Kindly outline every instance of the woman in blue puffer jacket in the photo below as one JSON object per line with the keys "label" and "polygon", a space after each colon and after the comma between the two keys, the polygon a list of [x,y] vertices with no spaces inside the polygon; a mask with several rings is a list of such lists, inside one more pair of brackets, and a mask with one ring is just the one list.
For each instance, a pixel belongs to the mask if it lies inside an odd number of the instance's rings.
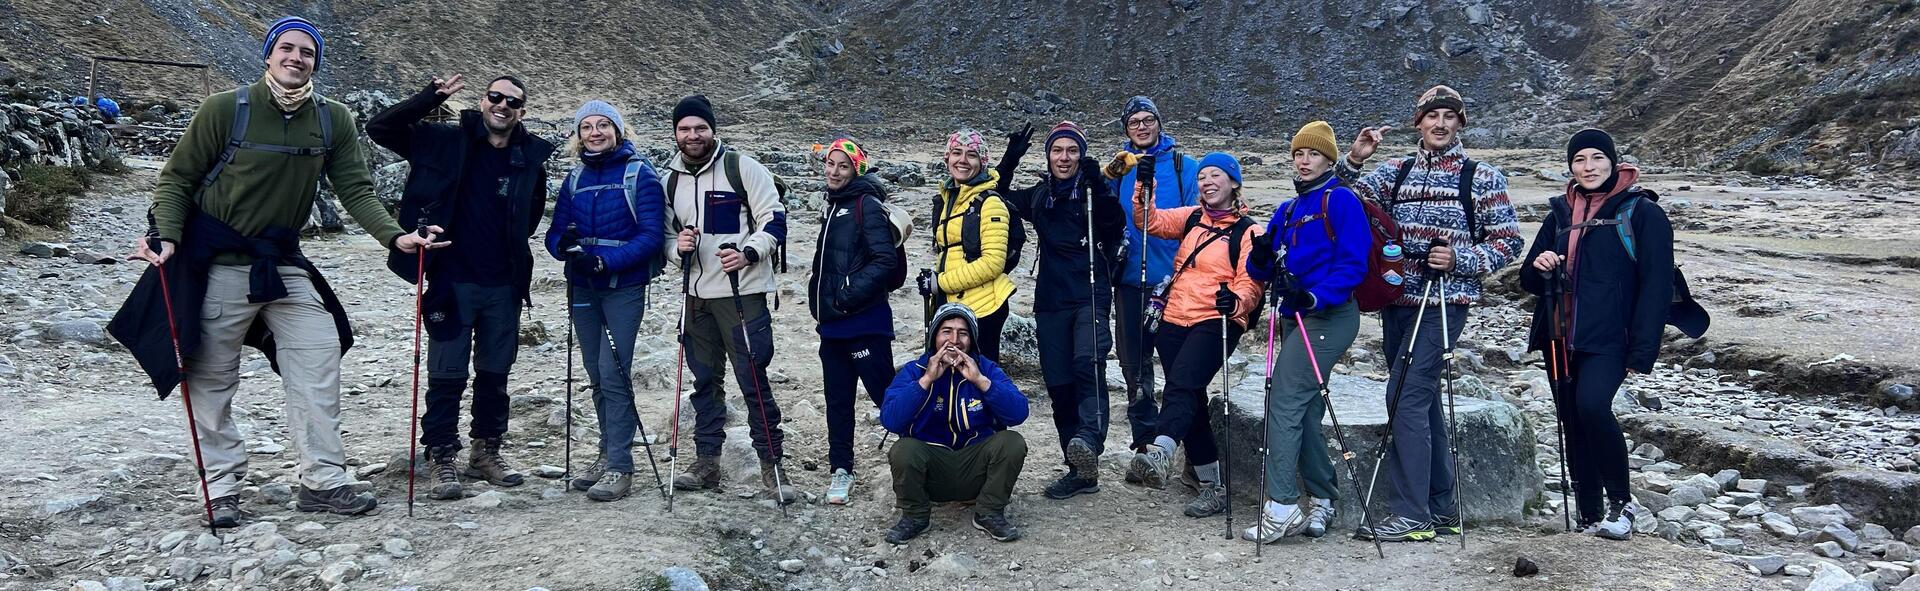
{"label": "woman in blue puffer jacket", "polygon": [[630,372],[638,327],[646,305],[646,284],[663,268],[666,236],[664,191],[653,168],[625,137],[622,117],[609,103],[590,99],[576,113],[576,133],[570,146],[581,163],[571,171],[559,191],[546,241],[551,256],[566,262],[571,318],[582,349],[582,357],[593,390],[601,437],[599,460],[570,484],[593,500],[610,501],[625,497],[631,487],[634,467],[631,449],[638,423]]}

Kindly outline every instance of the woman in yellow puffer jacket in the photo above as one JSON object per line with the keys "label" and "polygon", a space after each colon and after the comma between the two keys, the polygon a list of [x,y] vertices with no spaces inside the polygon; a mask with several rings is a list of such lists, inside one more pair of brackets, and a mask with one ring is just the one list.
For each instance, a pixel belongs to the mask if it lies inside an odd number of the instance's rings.
{"label": "woman in yellow puffer jacket", "polygon": [[[979,334],[973,338],[980,353],[998,364],[1002,329],[1010,312],[1007,302],[1016,288],[1006,272],[1008,257],[1018,255],[1008,251],[1012,223],[1011,214],[999,195],[993,191],[999,175],[985,164],[985,138],[978,132],[963,129],[949,136],[944,159],[951,179],[944,183],[937,199],[932,233],[937,269],[921,271],[918,282],[922,297],[931,299],[930,309],[951,301],[967,305],[979,319]],[[968,225],[978,228],[970,233]]]}

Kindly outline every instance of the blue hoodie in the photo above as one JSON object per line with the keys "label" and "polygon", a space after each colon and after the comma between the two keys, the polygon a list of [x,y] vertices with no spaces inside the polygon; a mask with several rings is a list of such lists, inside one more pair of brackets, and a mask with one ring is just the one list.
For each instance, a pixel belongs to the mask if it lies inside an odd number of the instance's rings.
{"label": "blue hoodie", "polygon": [[[1198,201],[1198,164],[1196,159],[1176,153],[1177,142],[1172,136],[1162,133],[1160,142],[1149,150],[1142,151],[1129,143],[1123,148],[1128,152],[1151,155],[1153,159],[1155,187],[1154,207],[1164,209],[1196,205]],[[1139,269],[1141,248],[1133,247],[1142,243],[1142,232],[1138,226],[1130,222],[1126,225],[1126,259],[1117,271],[1119,284],[1137,287],[1149,287],[1157,284],[1172,272],[1173,259],[1181,241],[1172,239],[1150,238],[1146,239],[1148,257],[1147,282],[1142,286]],[[1114,194],[1123,211],[1132,211],[1136,173],[1130,170],[1125,176],[1111,182]]]}
{"label": "blue hoodie", "polygon": [[886,429],[902,436],[953,449],[960,449],[1025,421],[1029,414],[1028,401],[1006,374],[993,362],[975,353],[970,353],[981,372],[991,383],[991,389],[982,391],[953,371],[934,381],[931,390],[921,388],[918,382],[927,370],[930,354],[925,354],[901,368],[886,392],[880,419]]}
{"label": "blue hoodie", "polygon": [[[1265,231],[1266,247],[1278,250],[1284,248],[1285,258],[1278,262],[1279,269],[1260,268],[1248,256],[1247,269],[1250,279],[1264,283],[1282,271],[1291,271],[1316,298],[1316,308],[1303,313],[1340,306],[1348,301],[1367,273],[1372,239],[1368,217],[1357,196],[1330,173],[1309,185],[1295,184],[1302,194],[1280,205]],[[1281,306],[1280,314],[1290,315],[1295,311]]]}
{"label": "blue hoodie", "polygon": [[630,209],[625,192],[618,188],[629,160],[641,158],[630,141],[622,140],[617,148],[606,153],[583,155],[575,172],[581,189],[605,185],[604,189],[573,194],[573,183],[563,182],[555,202],[553,219],[546,236],[547,249],[554,258],[564,260],[566,255],[559,250],[560,238],[570,224],[576,224],[580,237],[622,242],[619,246],[601,245],[584,246],[587,253],[603,258],[607,271],[588,277],[568,277],[569,281],[577,284],[590,281],[591,287],[603,289],[646,284],[650,279],[649,262],[661,253],[666,241],[664,188],[652,167],[644,161],[634,182],[635,201]]}

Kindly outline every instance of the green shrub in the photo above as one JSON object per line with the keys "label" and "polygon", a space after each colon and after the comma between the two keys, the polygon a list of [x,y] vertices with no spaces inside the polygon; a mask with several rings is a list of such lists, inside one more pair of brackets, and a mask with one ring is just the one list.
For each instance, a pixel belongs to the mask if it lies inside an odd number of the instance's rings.
{"label": "green shrub", "polygon": [[18,181],[14,182],[8,195],[5,215],[36,226],[65,229],[71,218],[73,199],[82,195],[90,186],[90,171],[83,167],[66,167],[31,164],[20,168]]}

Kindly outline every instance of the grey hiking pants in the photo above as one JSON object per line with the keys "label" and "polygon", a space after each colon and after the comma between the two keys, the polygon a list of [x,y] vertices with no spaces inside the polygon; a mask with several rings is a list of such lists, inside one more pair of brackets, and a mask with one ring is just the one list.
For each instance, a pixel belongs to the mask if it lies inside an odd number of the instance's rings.
{"label": "grey hiking pants", "polygon": [[1266,403],[1266,435],[1265,480],[1268,499],[1283,504],[1295,504],[1300,494],[1300,483],[1304,482],[1307,493],[1318,499],[1339,499],[1337,482],[1321,427],[1326,404],[1319,395],[1319,376],[1331,377],[1332,367],[1354,341],[1359,328],[1359,314],[1356,303],[1349,301],[1343,305],[1304,315],[1306,335],[1312,344],[1319,371],[1317,376],[1300,335],[1300,326],[1291,315],[1275,316],[1280,330],[1276,334],[1274,367],[1270,376],[1272,393]]}
{"label": "grey hiking pants", "polygon": [[[1388,355],[1390,375],[1386,394],[1394,438],[1385,465],[1392,484],[1388,507],[1394,515],[1422,522],[1431,522],[1435,514],[1457,517],[1443,401],[1438,397],[1444,364],[1439,307],[1430,305],[1420,320],[1417,338],[1413,334],[1418,307],[1390,306],[1383,310],[1383,354]],[[1457,341],[1468,312],[1466,305],[1447,304],[1448,342]],[[1410,338],[1415,339],[1411,362],[1405,373],[1403,387],[1400,366]],[[1399,389],[1398,401],[1393,395]]]}

